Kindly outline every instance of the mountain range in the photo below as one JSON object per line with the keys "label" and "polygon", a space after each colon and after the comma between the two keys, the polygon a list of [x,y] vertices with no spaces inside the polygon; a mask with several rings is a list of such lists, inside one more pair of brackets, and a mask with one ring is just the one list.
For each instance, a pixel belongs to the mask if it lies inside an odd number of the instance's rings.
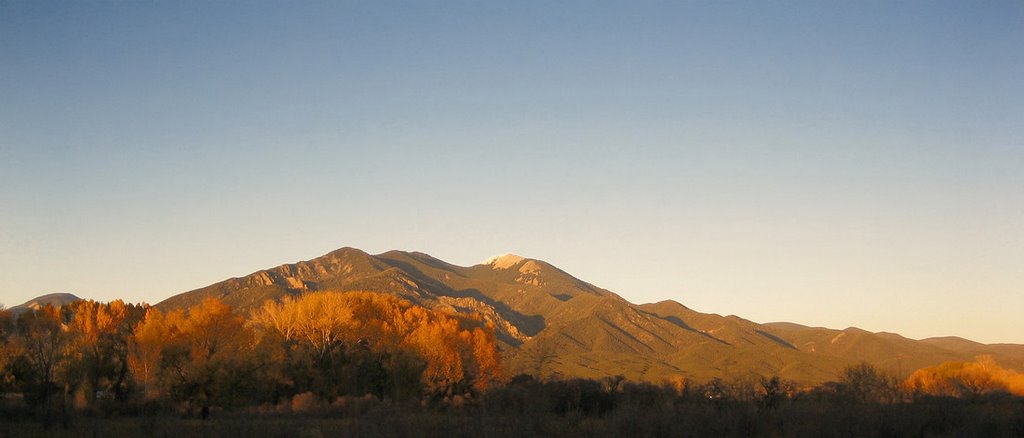
{"label": "mountain range", "polygon": [[843,368],[863,361],[904,377],[919,368],[949,361],[968,361],[979,355],[992,355],[1001,365],[1024,370],[1024,345],[1008,344],[985,345],[959,338],[909,339],[893,333],[874,333],[852,327],[843,330],[809,327],[792,323],[756,323],[742,318],[697,312],[673,300],[637,305],[610,291],[580,280],[544,261],[507,254],[473,266],[458,266],[419,252],[390,251],[373,256],[355,248],[343,248],[311,260],[279,266],[177,295],[158,304],[157,308],[170,309],[194,305],[206,297],[216,297],[242,311],[250,311],[268,300],[320,290],[368,290],[393,294],[424,306],[458,312],[477,312],[494,323],[510,374],[527,373],[540,376],[591,377],[622,375],[632,379],[656,381],[680,375],[696,379],[777,376],[809,385],[835,379]]}
{"label": "mountain range", "polygon": [[269,300],[315,291],[376,291],[395,295],[427,307],[453,312],[478,313],[494,324],[509,375],[524,373],[540,376],[597,378],[618,375],[634,380],[659,381],[680,376],[693,379],[779,377],[808,385],[836,379],[843,368],[863,362],[903,377],[920,368],[948,361],[969,361],[980,355],[990,355],[1004,367],[1024,370],[1024,344],[983,344],[955,337],[916,340],[885,332],[874,333],[852,327],[841,330],[806,326],[793,323],[757,323],[736,316],[701,313],[672,300],[637,305],[610,291],[581,280],[544,261],[507,254],[473,266],[458,266],[419,252],[393,251],[372,255],[355,248],[342,248],[317,258],[263,270],[170,297],[155,306],[166,311],[195,305],[207,297],[217,297],[241,312],[250,312]]}

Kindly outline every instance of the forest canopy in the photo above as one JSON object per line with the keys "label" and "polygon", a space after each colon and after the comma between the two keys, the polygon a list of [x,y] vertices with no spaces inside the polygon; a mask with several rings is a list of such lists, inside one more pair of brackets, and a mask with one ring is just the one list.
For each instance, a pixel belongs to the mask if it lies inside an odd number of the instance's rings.
{"label": "forest canopy", "polygon": [[[704,435],[726,436],[907,434],[1020,436],[1023,431],[1024,376],[981,356],[974,362],[951,362],[918,370],[905,381],[865,363],[848,366],[831,382],[808,388],[776,377],[699,381],[681,375],[664,382],[633,382],[616,375],[597,379],[549,378],[504,375],[493,324],[483,317],[429,309],[391,295],[369,292],[314,292],[265,303],[250,314],[241,314],[220,300],[208,298],[192,307],[165,312],[146,305],[81,301],[58,307],[49,305],[17,313],[0,309],[0,414],[20,424],[49,424],[52,418],[109,418],[110,422],[90,423],[94,434],[119,425],[117,418],[206,418],[214,412],[229,423],[214,423],[198,435],[251,434],[217,428],[245,425],[269,415],[283,418],[279,431],[249,430],[262,436],[288,435],[310,415],[334,419],[341,435],[358,426],[364,435],[442,433],[458,428],[465,435],[479,434],[481,421],[512,434],[564,435],[583,430],[594,436],[618,436],[638,429],[651,436]],[[164,432],[177,433],[184,423],[171,420]],[[143,435],[158,433],[143,421]]]}
{"label": "forest canopy", "polygon": [[275,403],[307,392],[327,401],[347,395],[398,399],[447,396],[485,390],[503,378],[493,327],[478,317],[449,314],[434,311],[392,296],[368,292],[319,292],[267,303],[251,315],[240,315],[218,299],[210,298],[193,307],[164,313],[146,305],[81,301],[58,308],[48,305],[16,316],[5,310],[0,317],[0,392],[21,394],[29,405],[43,406],[68,403],[87,408],[100,399],[122,400],[137,399],[176,403],[204,412],[211,406],[226,407]]}

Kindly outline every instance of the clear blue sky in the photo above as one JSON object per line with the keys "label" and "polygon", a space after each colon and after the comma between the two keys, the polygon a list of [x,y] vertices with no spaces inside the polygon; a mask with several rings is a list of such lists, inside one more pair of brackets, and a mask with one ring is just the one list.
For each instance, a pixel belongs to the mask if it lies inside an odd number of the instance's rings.
{"label": "clear blue sky", "polygon": [[505,251],[540,258],[638,303],[672,298],[701,311],[738,315],[760,322],[782,320],[839,328],[854,326],[918,337],[958,335],[986,342],[1024,341],[1024,2],[318,2],[52,2],[0,0],[0,302],[10,306],[44,293],[70,291],[87,298],[157,302],[171,295],[267,267],[315,257],[344,245],[376,253],[392,249],[418,250],[466,266]]}

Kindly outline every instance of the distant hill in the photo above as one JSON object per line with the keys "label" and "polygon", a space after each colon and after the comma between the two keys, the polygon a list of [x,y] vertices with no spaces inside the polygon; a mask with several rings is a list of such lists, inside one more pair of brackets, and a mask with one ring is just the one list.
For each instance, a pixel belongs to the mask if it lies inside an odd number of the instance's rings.
{"label": "distant hill", "polygon": [[699,379],[778,376],[808,385],[834,379],[844,367],[864,361],[905,377],[918,368],[953,360],[973,360],[976,355],[989,354],[1006,367],[1024,370],[1024,345],[1004,344],[988,345],[950,338],[914,340],[890,333],[873,333],[855,328],[840,330],[808,327],[791,323],[760,324],[735,316],[700,313],[674,301],[636,305],[612,292],[582,281],[544,261],[508,254],[468,267],[454,265],[419,252],[391,251],[373,256],[355,248],[343,248],[314,259],[260,271],[174,296],[156,305],[164,310],[195,305],[206,297],[218,297],[242,312],[252,311],[267,300],[321,290],[347,291],[368,290],[393,294],[428,307],[456,312],[478,312],[495,324],[509,371],[543,376],[600,377],[620,374],[632,379],[656,381],[675,376]]}
{"label": "distant hill", "polygon": [[60,307],[80,300],[82,299],[73,294],[69,293],[53,293],[34,298],[20,305],[12,307],[9,310],[14,313],[20,313],[26,311],[43,307],[48,304],[56,307]]}

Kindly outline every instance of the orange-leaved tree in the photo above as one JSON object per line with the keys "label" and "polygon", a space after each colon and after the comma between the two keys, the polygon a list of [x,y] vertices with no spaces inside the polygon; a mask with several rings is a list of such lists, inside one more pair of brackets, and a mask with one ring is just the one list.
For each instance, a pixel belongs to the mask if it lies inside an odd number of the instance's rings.
{"label": "orange-leaved tree", "polygon": [[936,366],[919,369],[912,374],[904,383],[905,387],[912,393],[927,395],[960,397],[973,396],[997,392],[1009,392],[1019,395],[1024,395],[1024,374],[1011,370],[1005,369],[996,364],[992,357],[987,355],[978,357],[975,362],[947,362]]}
{"label": "orange-leaved tree", "polygon": [[164,347],[173,341],[171,330],[162,312],[154,308],[148,308],[142,321],[137,324],[130,340],[128,362],[135,381],[142,386],[143,397],[149,399],[157,398],[160,393],[159,378],[161,369],[160,365]]}
{"label": "orange-leaved tree", "polygon": [[171,399],[188,403],[189,407],[223,406],[234,405],[242,401],[246,389],[251,387],[261,364],[253,358],[254,342],[251,331],[247,328],[242,317],[234,313],[231,307],[214,298],[207,298],[199,304],[186,310],[176,310],[165,315],[151,308],[141,323],[136,326],[134,340],[131,347],[131,363],[136,379],[142,381],[147,396],[168,395]]}
{"label": "orange-leaved tree", "polygon": [[58,374],[67,367],[67,347],[70,337],[65,329],[61,309],[48,305],[22,313],[18,318],[16,327],[15,348],[21,351],[26,364],[23,375],[14,377],[19,381],[20,390],[26,395],[27,400],[35,404],[44,404],[49,402],[51,397],[59,390],[57,383]]}
{"label": "orange-leaved tree", "polygon": [[71,363],[66,374],[66,383],[70,390],[77,389],[79,394],[90,404],[99,393],[122,400],[128,394],[129,372],[129,345],[133,326],[142,316],[144,310],[143,306],[129,305],[120,300],[116,300],[109,303],[101,303],[90,300],[83,300],[67,305],[67,311],[72,315],[68,328],[70,339],[68,356]]}
{"label": "orange-leaved tree", "polygon": [[[417,375],[415,384],[432,394],[450,394],[474,387],[482,390],[500,378],[501,374],[493,327],[482,323],[479,318],[470,318],[433,311],[393,296],[369,292],[317,292],[266,304],[250,318],[252,324],[262,336],[274,335],[281,338],[295,349],[301,346],[311,355],[321,376],[319,381],[337,385],[337,394],[371,392],[396,396],[418,392],[410,388],[409,375]],[[337,395],[322,390],[321,395]]]}

